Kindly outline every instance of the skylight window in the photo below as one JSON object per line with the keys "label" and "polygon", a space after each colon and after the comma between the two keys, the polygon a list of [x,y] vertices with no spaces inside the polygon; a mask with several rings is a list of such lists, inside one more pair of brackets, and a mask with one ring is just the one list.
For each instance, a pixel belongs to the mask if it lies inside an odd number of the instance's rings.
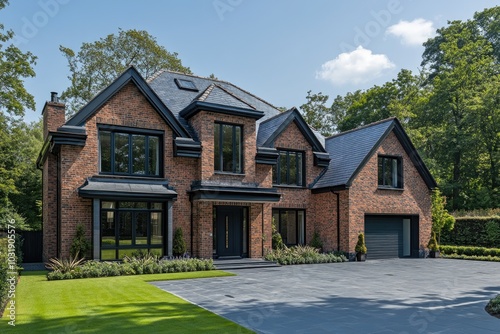
{"label": "skylight window", "polygon": [[178,78],[174,79],[174,80],[180,90],[181,89],[193,91],[198,91],[198,89],[194,83],[193,81],[184,79],[176,79]]}

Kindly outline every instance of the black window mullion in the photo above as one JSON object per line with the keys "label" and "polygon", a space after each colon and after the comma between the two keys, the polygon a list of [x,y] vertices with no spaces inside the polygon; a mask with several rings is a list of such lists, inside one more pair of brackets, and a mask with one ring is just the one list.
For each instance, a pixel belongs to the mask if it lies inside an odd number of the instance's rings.
{"label": "black window mullion", "polygon": [[224,171],[223,158],[223,124],[218,124],[219,128],[219,157],[220,167],[220,171]]}
{"label": "black window mullion", "polygon": [[235,173],[236,171],[236,126],[232,126],[232,164],[232,172]]}
{"label": "black window mullion", "polygon": [[145,140],[145,175],[150,175],[149,168],[149,136],[143,136],[145,137],[144,141]]}
{"label": "black window mullion", "polygon": [[130,134],[128,134],[128,174],[132,174],[134,173],[133,168],[133,159],[132,152],[133,154],[132,145],[132,135]]}
{"label": "black window mullion", "polygon": [[287,184],[290,185],[291,183],[291,178],[290,180],[291,174],[290,167],[291,163],[290,158],[291,152],[288,151],[287,154]]}
{"label": "black window mullion", "polygon": [[110,135],[111,154],[111,173],[114,174],[115,172],[115,147],[114,132],[111,132]]}

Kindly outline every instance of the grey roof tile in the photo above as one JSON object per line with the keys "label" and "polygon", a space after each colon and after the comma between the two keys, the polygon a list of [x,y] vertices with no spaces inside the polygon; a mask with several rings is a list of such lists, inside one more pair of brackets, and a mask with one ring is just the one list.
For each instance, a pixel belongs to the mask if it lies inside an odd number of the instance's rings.
{"label": "grey roof tile", "polygon": [[257,147],[261,147],[286,119],[292,113],[293,109],[287,111],[274,116],[260,123],[258,131],[257,140]]}
{"label": "grey roof tile", "polygon": [[394,125],[395,119],[391,118],[359,128],[336,135],[326,139],[326,149],[329,154],[331,159],[327,170],[323,176],[317,181],[313,188],[319,188],[340,186],[347,185],[351,182],[353,177],[357,173],[358,169],[387,132]]}

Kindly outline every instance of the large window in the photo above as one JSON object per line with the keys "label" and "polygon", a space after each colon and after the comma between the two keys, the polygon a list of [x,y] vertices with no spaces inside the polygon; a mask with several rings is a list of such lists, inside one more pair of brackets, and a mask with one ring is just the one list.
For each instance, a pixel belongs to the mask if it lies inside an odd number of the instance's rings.
{"label": "large window", "polygon": [[130,256],[135,252],[142,251],[148,251],[159,256],[163,256],[164,245],[163,210],[163,203],[101,201],[101,260],[121,260],[125,255]]}
{"label": "large window", "polygon": [[403,188],[402,161],[401,157],[382,156],[378,156],[378,183],[379,187],[384,188],[396,188],[400,189]]}
{"label": "large window", "polygon": [[302,186],[305,184],[304,175],[305,177],[304,168],[304,152],[288,151],[280,151],[278,162],[276,165],[273,165],[273,183],[277,185],[285,185]]}
{"label": "large window", "polygon": [[215,123],[214,128],[214,171],[234,173],[243,173],[243,159],[242,136],[242,127],[237,125]]}
{"label": "large window", "polygon": [[279,209],[273,209],[273,223],[280,234],[282,238],[284,244],[288,246],[299,245],[305,245],[305,210]]}
{"label": "large window", "polygon": [[160,154],[160,136],[154,135],[138,134],[100,130],[99,135],[100,161],[100,172],[104,174],[118,174],[148,176],[160,176],[160,167],[161,163]]}

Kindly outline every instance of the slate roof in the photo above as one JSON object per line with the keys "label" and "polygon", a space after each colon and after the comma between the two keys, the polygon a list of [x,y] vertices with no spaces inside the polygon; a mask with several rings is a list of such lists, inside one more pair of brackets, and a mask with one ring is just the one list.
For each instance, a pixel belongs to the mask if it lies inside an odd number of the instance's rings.
{"label": "slate roof", "polygon": [[332,136],[326,139],[326,149],[329,154],[331,159],[327,170],[312,187],[314,189],[343,187],[349,187],[359,172],[364,166],[385,138],[393,131],[408,155],[429,189],[435,189],[437,185],[397,118],[390,118],[385,120],[380,121]]}
{"label": "slate roof", "polygon": [[291,109],[279,114],[264,121],[259,125],[259,129],[257,137],[257,147],[262,147],[264,144],[271,136],[289,116],[293,110]]}
{"label": "slate roof", "polygon": [[[149,84],[162,101],[177,118],[182,119],[179,114],[183,109],[202,96],[205,91],[213,84],[212,92],[208,96],[209,100],[205,100],[205,102],[211,102],[221,104],[226,104],[237,107],[256,110],[264,112],[265,116],[260,121],[275,116],[281,112],[271,104],[240,88],[231,83],[215,79],[206,78],[175,72],[165,70],[158,73],[148,81]],[[199,92],[194,91],[179,89],[174,81],[175,78],[193,81]],[[180,122],[186,123],[184,119]]]}
{"label": "slate roof", "polygon": [[394,119],[391,118],[330,137],[326,139],[326,149],[331,158],[329,166],[325,173],[312,188],[315,189],[325,187],[333,187],[349,185],[355,177],[357,172],[371,155],[372,151],[377,148],[381,141],[393,127]]}

